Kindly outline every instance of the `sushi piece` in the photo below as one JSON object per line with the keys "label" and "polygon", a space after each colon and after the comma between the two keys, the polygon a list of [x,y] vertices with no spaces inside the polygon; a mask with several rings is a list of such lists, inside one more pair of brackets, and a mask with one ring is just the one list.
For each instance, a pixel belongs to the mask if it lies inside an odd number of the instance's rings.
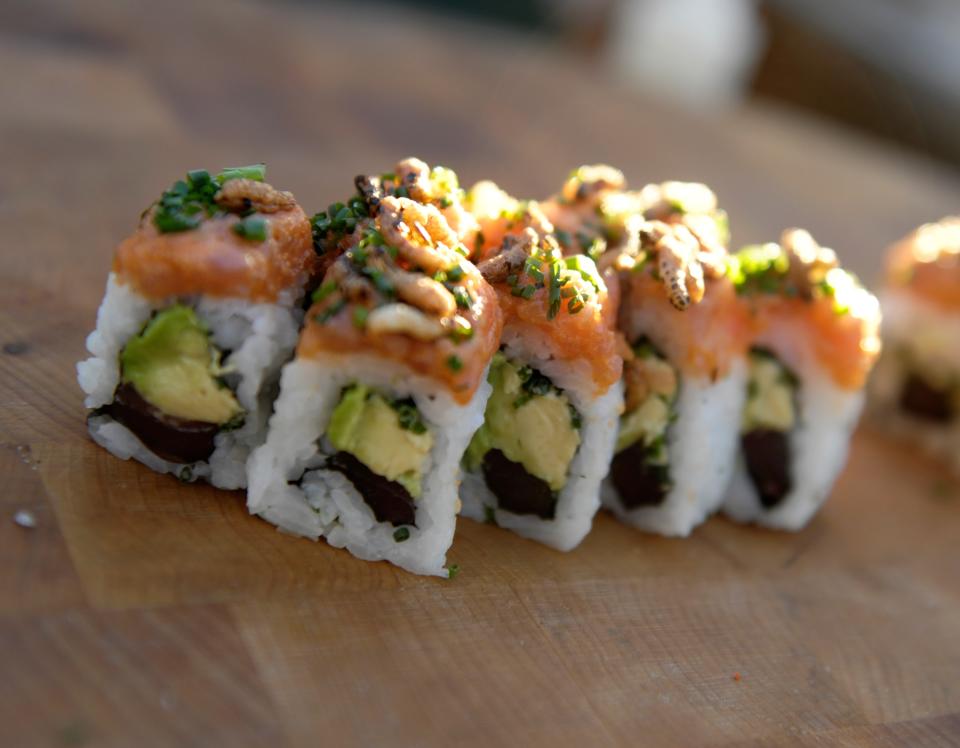
{"label": "sushi piece", "polygon": [[317,265],[309,221],[292,195],[266,184],[264,165],[225,170],[216,176],[199,169],[173,184],[143,215],[136,231],[118,246],[97,318],[96,330],[86,339],[90,357],[77,365],[79,383],[84,392],[90,434],[97,443],[122,459],[134,458],[157,472],[172,473],[186,482],[202,478],[217,486],[232,489],[246,486],[245,463],[251,448],[262,441],[281,366],[292,355],[302,314],[300,303]]}
{"label": "sushi piece", "polygon": [[922,226],[891,248],[888,256],[886,282],[880,298],[884,314],[883,333],[886,347],[870,382],[871,410],[876,423],[894,434],[912,440],[930,454],[942,459],[960,475],[960,217],[947,217],[938,222]]}
{"label": "sushi piece", "polygon": [[[345,250],[330,265],[309,309],[294,360],[283,368],[280,393],[265,444],[252,453],[249,463],[248,509],[290,533],[325,541],[366,560],[385,560],[414,573],[447,576],[446,552],[452,541],[460,502],[457,495],[459,462],[474,431],[481,425],[490,388],[485,379],[500,338],[502,318],[494,292],[464,255],[468,252],[437,206],[397,194],[419,194],[390,179],[363,177],[357,179],[359,198],[366,206],[366,215],[351,229]],[[345,239],[321,222],[328,247]]]}
{"label": "sushi piece", "polygon": [[486,408],[484,423],[472,439],[463,460],[464,475],[461,491],[466,517],[495,524],[560,550],[569,550],[578,545],[591,528],[592,519],[599,506],[599,487],[611,458],[622,397],[620,378],[622,363],[615,327],[616,300],[590,257],[579,255],[563,258],[548,221],[535,202],[518,202],[488,182],[471,189],[468,203],[480,222],[480,272],[495,287],[504,316],[503,334],[488,377],[493,391]]}
{"label": "sushi piece", "polygon": [[719,508],[732,472],[737,443],[737,424],[743,403],[749,323],[725,270],[727,230],[725,214],[717,208],[716,196],[702,184],[672,182],[647,186],[638,191],[628,191],[622,174],[611,166],[584,166],[571,173],[559,197],[544,208],[568,246],[594,254],[603,269],[619,271],[622,294],[619,325],[629,347],[624,356],[624,407],[609,475],[603,486],[602,503],[622,520],[644,530],[672,536],[684,536]]}
{"label": "sushi piece", "polygon": [[850,437],[863,407],[865,381],[880,350],[880,310],[878,302],[853,276],[840,268],[834,251],[819,246],[807,231],[792,229],[783,233],[780,243],[745,248],[731,258],[731,276],[751,314],[754,331],[751,339],[746,400],[739,423],[740,449],[733,480],[724,504],[724,512],[734,520],[788,530],[802,529],[826,499],[846,459]]}

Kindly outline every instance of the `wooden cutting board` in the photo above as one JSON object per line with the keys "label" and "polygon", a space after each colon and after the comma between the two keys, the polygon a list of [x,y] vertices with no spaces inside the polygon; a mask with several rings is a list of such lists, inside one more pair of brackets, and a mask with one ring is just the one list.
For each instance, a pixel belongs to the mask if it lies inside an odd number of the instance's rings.
{"label": "wooden cutting board", "polygon": [[[605,160],[620,164],[634,183],[669,177],[703,179],[717,187],[740,242],[772,238],[784,225],[805,224],[868,278],[875,274],[881,247],[915,224],[958,208],[958,180],[933,166],[756,106],[736,115],[689,115],[621,90],[545,49],[490,30],[439,24],[407,12],[245,4],[24,2],[0,7],[0,248],[0,744],[5,746],[610,745],[960,745],[960,486],[934,464],[873,433],[857,434],[849,465],[825,510],[800,534],[769,532],[713,519],[684,541],[639,534],[603,514],[581,548],[563,555],[491,527],[462,522],[449,557],[463,569],[454,581],[423,579],[285,534],[246,514],[242,495],[186,485],[107,455],[87,440],[74,369],[93,321],[112,251],[147,203],[186,168],[268,160],[272,180],[315,210],[349,192],[353,173],[382,169],[412,152],[457,168],[466,182],[488,175],[518,194],[547,194],[576,163]],[[36,518],[33,530],[11,521],[20,509]]]}

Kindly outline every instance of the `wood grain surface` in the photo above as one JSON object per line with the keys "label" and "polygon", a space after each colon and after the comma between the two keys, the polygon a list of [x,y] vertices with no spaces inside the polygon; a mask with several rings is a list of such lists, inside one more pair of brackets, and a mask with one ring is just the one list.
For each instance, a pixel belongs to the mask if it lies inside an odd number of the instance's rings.
{"label": "wood grain surface", "polygon": [[[712,520],[684,541],[642,535],[602,515],[581,549],[563,555],[487,526],[462,521],[449,558],[464,569],[454,582],[420,578],[279,532],[246,514],[241,495],[181,484],[105,454],[88,440],[74,369],[95,316],[113,248],[161,189],[189,168],[267,160],[272,180],[314,211],[350,192],[353,174],[384,169],[410,153],[455,167],[466,182],[490,176],[518,194],[545,195],[579,162],[616,162],[634,183],[673,177],[711,182],[731,214],[736,241],[772,239],[784,225],[804,224],[868,279],[876,275],[881,248],[915,224],[958,209],[960,184],[954,174],[777,111],[754,109],[698,117],[620,89],[557,51],[493,29],[464,26],[370,5],[24,1],[0,4],[0,507],[0,746],[624,745],[744,746],[765,745],[960,746],[960,486],[904,445],[861,431],[831,503],[805,531],[791,536]],[[22,508],[36,516],[35,529],[19,528],[11,519]]]}

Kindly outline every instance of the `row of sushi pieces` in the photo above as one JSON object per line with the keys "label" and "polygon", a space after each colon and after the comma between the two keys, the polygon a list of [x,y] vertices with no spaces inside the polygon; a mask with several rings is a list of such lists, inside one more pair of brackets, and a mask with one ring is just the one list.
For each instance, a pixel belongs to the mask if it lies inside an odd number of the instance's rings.
{"label": "row of sushi pieces", "polygon": [[804,230],[790,229],[776,242],[728,252],[728,222],[712,191],[702,184],[670,182],[629,190],[621,172],[608,166],[581,166],[547,200],[517,200],[489,181],[461,190],[455,172],[410,158],[384,174],[356,177],[354,195],[309,219],[292,195],[266,183],[263,165],[189,174],[161,195],[117,250],[86,360],[77,365],[93,439],[111,452],[187,481],[202,479],[222,488],[247,488],[248,510],[290,533],[325,541],[367,560],[385,559],[412,572],[447,576],[446,557],[459,513],[566,551],[579,545],[601,504],[631,525],[665,535],[684,536],[715,511],[776,528],[799,529],[817,512],[844,463],[850,436],[862,408],[866,378],[880,350],[878,301]]}

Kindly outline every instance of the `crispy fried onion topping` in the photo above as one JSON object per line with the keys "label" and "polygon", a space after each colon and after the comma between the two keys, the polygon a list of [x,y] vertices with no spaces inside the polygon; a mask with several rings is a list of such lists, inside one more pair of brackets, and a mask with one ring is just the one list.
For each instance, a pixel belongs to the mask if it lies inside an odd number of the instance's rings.
{"label": "crispy fried onion topping", "polygon": [[250,211],[265,213],[273,213],[292,208],[296,203],[292,193],[278,190],[268,183],[244,178],[227,180],[216,194],[214,200],[218,206],[230,212],[239,213]]}
{"label": "crispy fried onion topping", "polygon": [[821,247],[807,230],[792,228],[782,232],[780,244],[789,261],[787,276],[788,284],[796,288],[801,298],[811,298],[814,294],[814,287],[823,280],[829,270],[838,267],[838,258],[832,249]]}
{"label": "crispy fried onion topping", "polygon": [[650,263],[665,286],[669,300],[676,309],[683,310],[702,300],[705,292],[705,278],[715,278],[723,276],[725,248],[700,238],[694,229],[684,223],[669,223],[643,220],[640,216],[634,216],[627,220],[628,241],[622,252],[616,258],[614,266],[621,270],[629,270],[645,267]]}
{"label": "crispy fried onion topping", "polygon": [[437,208],[406,198],[378,197],[375,217],[355,239],[353,245],[332,264],[318,294],[323,310],[318,316],[322,322],[350,303],[363,307],[363,312],[354,314],[354,322],[372,335],[403,334],[425,342],[447,335],[463,340],[473,334],[470,322],[458,313],[459,308],[473,304],[469,292],[463,284],[466,276],[462,265],[463,257],[452,248],[459,245],[457,237]]}
{"label": "crispy fried onion topping", "polygon": [[599,193],[611,190],[623,190],[626,184],[623,172],[611,166],[603,164],[582,166],[572,172],[562,187],[561,194],[565,201],[572,203],[590,200]]}
{"label": "crispy fried onion topping", "polygon": [[409,198],[418,202],[443,207],[462,200],[462,195],[456,174],[452,170],[438,166],[432,169],[423,161],[412,156],[397,163],[393,173],[376,176],[359,175],[355,179],[355,185],[373,211],[382,198],[388,195]]}

